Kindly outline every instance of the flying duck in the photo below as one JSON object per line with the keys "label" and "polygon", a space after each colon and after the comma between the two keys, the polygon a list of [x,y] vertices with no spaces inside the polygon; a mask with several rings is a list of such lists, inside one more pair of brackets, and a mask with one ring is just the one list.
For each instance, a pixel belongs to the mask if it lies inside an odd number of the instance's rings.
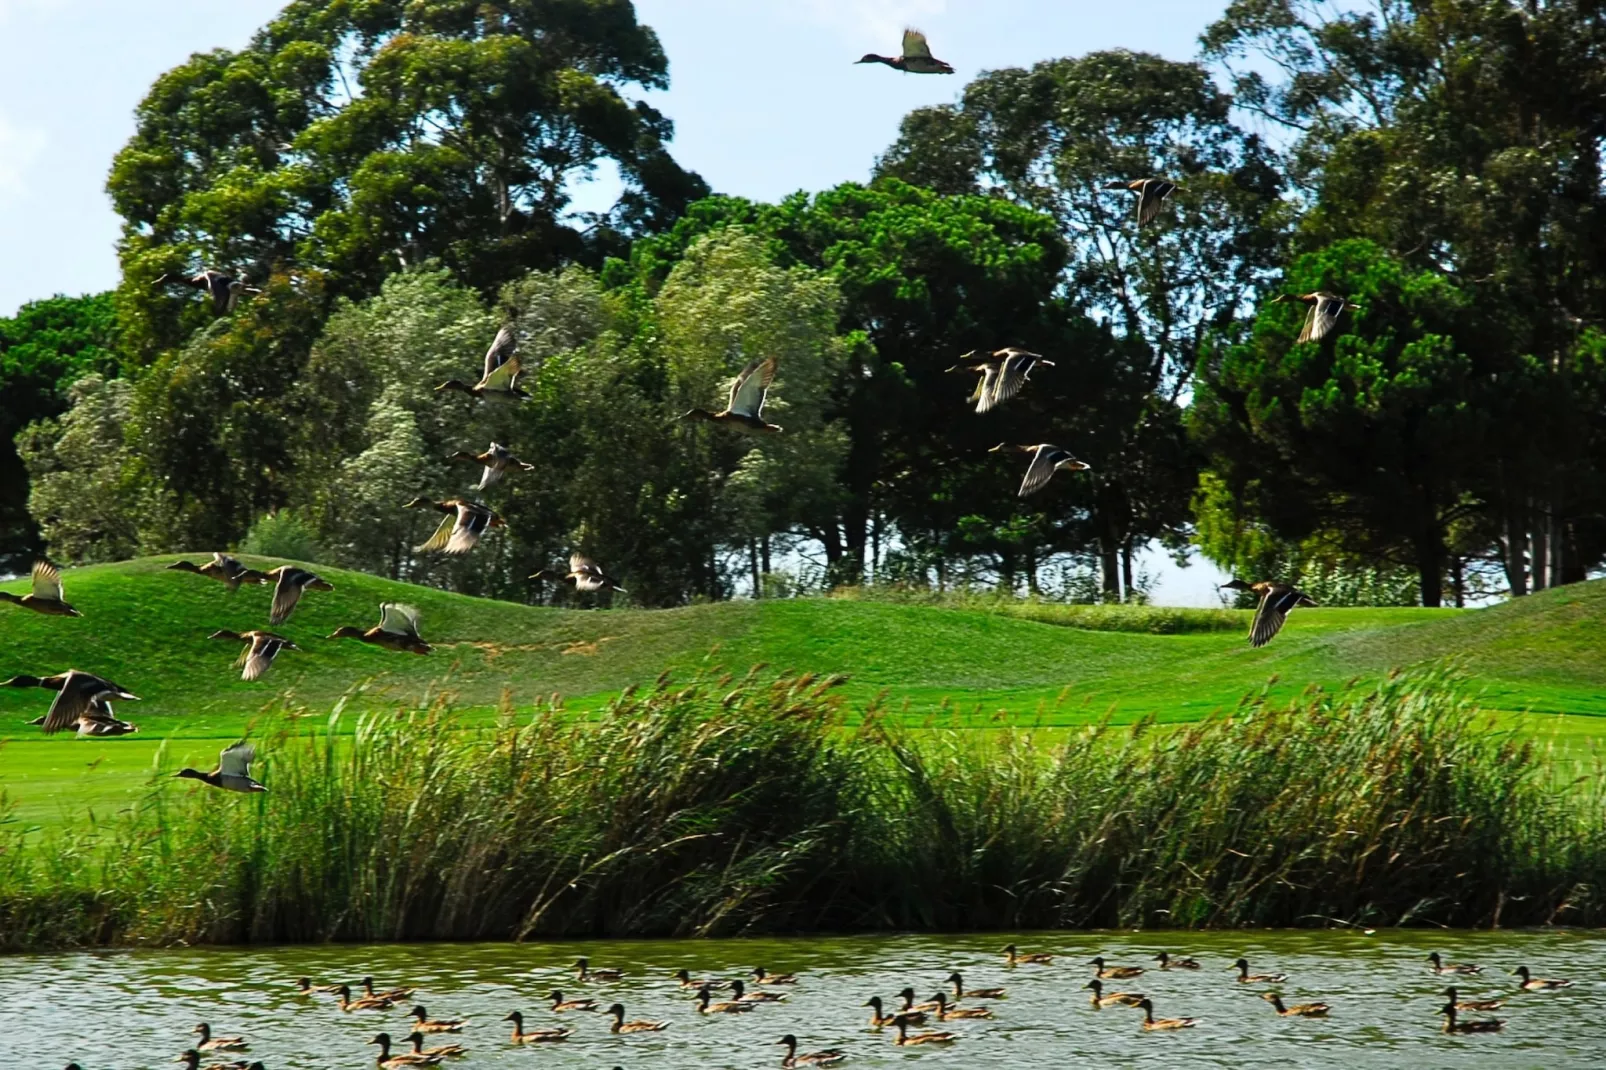
{"label": "flying duck", "polygon": [[232,555],[214,552],[211,561],[198,565],[186,560],[180,560],[168,565],[166,569],[193,573],[222,582],[233,592],[242,584],[261,584],[267,582],[267,575],[260,571],[248,568]]}
{"label": "flying duck", "polygon": [[244,276],[236,277],[214,269],[204,269],[193,276],[165,273],[153,283],[153,288],[171,284],[180,284],[207,293],[212,301],[214,314],[219,316],[235,310],[241,294],[246,293],[261,293],[261,289],[248,286]]}
{"label": "flying duck", "polygon": [[220,639],[237,641],[246,644],[234,664],[242,666],[241,679],[254,682],[265,674],[279,653],[284,650],[300,651],[299,647],[286,638],[267,631],[255,630],[241,633],[230,630],[219,630],[209,635],[208,639]]}
{"label": "flying duck", "polygon": [[1054,367],[1054,363],[1035,353],[1010,346],[979,357],[975,351],[964,354],[958,363],[946,370],[950,373],[975,373],[981,376],[967,403],[974,403],[976,413],[985,413],[1015,397],[1029,378],[1032,370],[1039,365]]}
{"label": "flying duck", "polygon": [[778,364],[777,358],[772,356],[766,359],[752,361],[739,372],[732,383],[725,408],[717,413],[693,407],[683,415],[682,420],[707,421],[723,426],[729,426],[745,433],[781,433],[783,427],[767,422],[762,415],[769,388],[775,376]]}
{"label": "flying duck", "polygon": [[573,583],[577,592],[592,592],[609,589],[628,594],[613,578],[606,575],[593,559],[575,552],[570,558],[568,573],[562,574],[554,569],[542,569],[527,578]]}
{"label": "flying duck", "polygon": [[1067,450],[1053,444],[1019,445],[1000,443],[988,452],[1015,452],[1032,454],[1032,460],[1019,488],[1018,496],[1025,497],[1043,488],[1057,471],[1077,471],[1088,470],[1091,466],[1077,459]]}
{"label": "flying duck", "polygon": [[501,480],[507,472],[516,470],[531,471],[536,467],[534,464],[523,462],[505,447],[493,441],[484,453],[474,454],[461,450],[454,452],[448,460],[475,463],[483,466],[481,477],[475,488],[481,490]]}
{"label": "flying duck", "polygon": [[1288,615],[1293,609],[1306,606],[1313,607],[1319,605],[1313,599],[1288,584],[1265,581],[1250,583],[1234,578],[1230,583],[1220,585],[1222,589],[1254,592],[1259,598],[1259,603],[1252,621],[1249,642],[1253,648],[1263,647],[1277,635],[1285,624]]}
{"label": "flying duck", "polygon": [[34,723],[40,724],[45,734],[52,734],[70,728],[77,728],[80,735],[109,735],[126,734],[122,731],[98,730],[85,731],[83,721],[127,725],[126,731],[134,731],[133,725],[115,721],[109,700],[136,700],[140,698],[119,685],[78,669],[64,673],[42,678],[31,676],[15,676],[3,682],[0,686],[33,687],[56,691],[57,695],[43,719]]}
{"label": "flying duck", "polygon": [[1125,181],[1117,181],[1106,184],[1103,188],[1107,190],[1127,190],[1137,195],[1137,219],[1140,228],[1153,222],[1165,201],[1181,187],[1166,179],[1149,177]]}
{"label": "flying duck", "polygon": [[[221,751],[217,768],[205,773],[186,767],[175,773],[174,777],[200,780],[216,788],[243,793],[264,792],[267,788],[250,776],[249,767],[255,756],[255,748],[251,744],[241,741]],[[340,986],[344,1004],[350,1002],[349,986]],[[342,1009],[361,1009],[362,999],[350,1007],[342,1005]],[[391,1001],[385,1000],[385,1006],[389,1006]]]}
{"label": "flying duck", "polygon": [[420,497],[408,503],[407,508],[432,508],[447,515],[432,536],[424,543],[414,548],[416,552],[424,553],[441,551],[450,554],[466,554],[474,548],[483,534],[490,528],[504,526],[504,520],[486,505],[456,498],[438,502]]}
{"label": "flying duck", "polygon": [[31,571],[31,591],[22,597],[0,590],[0,602],[8,602],[47,615],[78,617],[83,616],[78,610],[64,600],[62,583],[59,571],[56,567],[45,561],[35,561]]}
{"label": "flying duck", "polygon": [[432,647],[422,639],[419,630],[420,611],[412,606],[399,603],[382,603],[380,623],[365,630],[355,626],[341,626],[328,639],[352,638],[390,650],[425,655],[431,653]]}
{"label": "flying duck", "polygon": [[925,74],[951,74],[955,71],[951,65],[934,57],[924,34],[910,27],[903,32],[901,55],[890,57],[867,52],[856,64],[880,63],[906,73]]}
{"label": "flying duck", "polygon": [[1281,294],[1274,298],[1271,303],[1282,303],[1295,300],[1305,303],[1309,308],[1300,334],[1297,339],[1297,343],[1318,342],[1336,330],[1342,313],[1350,306],[1346,298],[1324,291],[1316,291],[1305,294]]}
{"label": "flying duck", "polygon": [[477,383],[470,385],[456,378],[450,379],[438,386],[437,391],[455,390],[483,400],[520,401],[532,396],[517,385],[522,372],[520,358],[516,355],[517,339],[510,325],[503,325],[486,353],[482,377]]}
{"label": "flying duck", "polygon": [[269,623],[274,625],[282,623],[290,617],[305,591],[332,591],[334,586],[308,571],[289,564],[268,571],[265,575],[275,580],[275,591],[270,610]]}

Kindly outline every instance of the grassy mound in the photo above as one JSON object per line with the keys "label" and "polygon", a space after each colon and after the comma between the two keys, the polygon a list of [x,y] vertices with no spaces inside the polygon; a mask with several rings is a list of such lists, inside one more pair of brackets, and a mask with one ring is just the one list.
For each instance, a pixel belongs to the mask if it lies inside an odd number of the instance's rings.
{"label": "grassy mound", "polygon": [[1025,730],[917,732],[873,710],[850,726],[838,681],[791,677],[668,681],[613,702],[593,724],[545,710],[524,724],[464,727],[439,705],[397,714],[361,714],[349,736],[294,721],[263,733],[265,794],[241,797],[170,779],[156,782],[133,809],[91,832],[61,832],[0,845],[0,949],[104,942],[189,943],[726,934],[769,931],[1173,926],[1595,923],[1604,917],[1596,890],[1606,881],[1606,799],[1597,782],[1565,799],[1552,789],[1529,741],[1491,729],[1443,676],[1430,673],[1284,704],[1258,701],[1175,732],[1093,726],[1048,743]]}

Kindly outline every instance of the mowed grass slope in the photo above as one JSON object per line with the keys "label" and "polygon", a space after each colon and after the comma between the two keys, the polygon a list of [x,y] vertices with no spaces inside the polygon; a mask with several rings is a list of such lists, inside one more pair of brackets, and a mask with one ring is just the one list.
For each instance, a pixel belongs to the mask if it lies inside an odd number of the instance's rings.
{"label": "mowed grass slope", "polygon": [[[1333,687],[1410,665],[1458,657],[1492,709],[1567,714],[1563,735],[1589,736],[1606,725],[1606,582],[1576,585],[1483,610],[1301,609],[1274,643],[1258,652],[1243,642],[1249,613],[1236,631],[1220,631],[1220,613],[1199,611],[1200,630],[1166,635],[1057,625],[1055,607],[1030,607],[1032,619],[1018,613],[839,599],[739,602],[665,610],[569,610],[476,599],[331,568],[314,567],[336,590],[306,594],[292,619],[275,629],[304,648],[282,654],[264,680],[246,684],[234,666],[239,644],[205,639],[212,630],[266,628],[270,589],[246,586],[231,595],[221,583],[165,569],[176,556],[73,569],[64,575],[67,598],[85,614],[81,619],[50,618],[0,604],[0,678],[81,668],[115,680],[143,697],[118,709],[142,728],[138,736],[99,741],[43,736],[21,723],[45,711],[52,696],[37,689],[0,689],[0,784],[33,817],[54,795],[71,796],[85,780],[120,779],[125,791],[144,779],[162,739],[174,740],[162,761],[211,762],[219,746],[280,700],[321,713],[358,683],[371,682],[357,703],[408,704],[444,691],[490,718],[505,693],[520,708],[559,694],[572,709],[593,708],[624,687],[650,680],[666,669],[687,675],[710,665],[742,673],[752,666],[850,675],[850,693],[863,702],[882,694],[895,712],[980,725],[1009,721],[1070,725],[1100,718],[1191,720],[1232,705],[1276,678],[1271,691],[1289,698],[1311,684]],[[325,637],[342,625],[370,626],[382,601],[406,601],[421,608],[423,633],[437,651],[424,658]],[[1065,614],[1074,623],[1113,629],[1122,622],[1116,614]],[[279,560],[246,558],[253,567],[272,568]],[[0,586],[23,593],[26,580]]]}

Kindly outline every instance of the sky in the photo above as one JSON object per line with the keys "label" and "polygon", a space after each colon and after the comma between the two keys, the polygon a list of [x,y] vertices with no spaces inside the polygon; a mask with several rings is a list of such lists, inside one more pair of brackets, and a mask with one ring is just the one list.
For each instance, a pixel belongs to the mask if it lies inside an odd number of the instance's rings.
{"label": "sky", "polygon": [[[1225,5],[1224,0],[1149,0],[1141,8],[1089,0],[636,0],[638,18],[658,31],[670,60],[671,88],[647,96],[676,123],[672,151],[682,165],[699,172],[716,191],[765,201],[867,177],[876,157],[895,139],[900,118],[915,107],[954,101],[965,83],[980,72],[1119,46],[1186,60],[1196,55],[1198,35]],[[115,287],[118,222],[102,188],[112,157],[133,132],[133,110],[155,77],[199,51],[240,48],[283,4],[278,0],[0,0],[0,317],[29,300]],[[1219,573],[1203,561],[1181,571],[1156,553],[1144,563],[1158,578],[1157,602],[1214,606]],[[908,24],[926,31],[934,54],[955,66],[955,76],[906,75],[882,66],[852,64],[866,51],[893,55]],[[605,174],[579,202],[606,197],[612,185]]]}

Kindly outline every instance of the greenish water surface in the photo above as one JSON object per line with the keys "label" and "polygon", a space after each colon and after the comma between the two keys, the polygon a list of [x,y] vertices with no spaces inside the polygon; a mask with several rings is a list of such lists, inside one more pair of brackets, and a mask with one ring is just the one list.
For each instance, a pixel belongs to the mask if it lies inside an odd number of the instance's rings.
{"label": "greenish water surface", "polygon": [[[5,1066],[41,1070],[77,1061],[87,1069],[169,1067],[203,1020],[219,1034],[242,1034],[270,1070],[322,1070],[373,1067],[375,1033],[407,1034],[405,1011],[342,1013],[329,996],[299,996],[291,981],[352,982],[371,973],[380,987],[414,986],[431,1016],[472,1019],[460,1037],[431,1037],[465,1043],[470,1053],[446,1066],[663,1069],[780,1067],[780,1035],[795,1032],[804,1052],[833,1046],[848,1051],[847,1067],[1172,1067],[1521,1068],[1600,1067],[1606,1055],[1598,1024],[1606,1012],[1606,932],[1339,931],[1050,933],[1016,936],[1023,949],[1054,952],[1053,965],[1004,967],[1001,935],[918,936],[566,943],[330,946],[104,952],[8,956],[0,973]],[[1006,986],[1007,998],[983,1001],[996,1017],[941,1025],[960,1036],[950,1048],[897,1048],[893,1030],[873,1030],[861,1005],[872,994],[889,999],[906,984],[928,998],[957,969],[970,987]],[[756,965],[800,974],[784,1000],[744,1014],[701,1017],[669,975],[682,966],[699,976],[731,977]],[[1430,951],[1484,966],[1481,976],[1460,978],[1461,999],[1505,997],[1505,1029],[1495,1035],[1445,1036],[1437,1013],[1445,980],[1432,974],[1423,958]],[[1098,953],[1112,964],[1149,966],[1142,976],[1106,988],[1148,993],[1160,1016],[1197,1016],[1197,1027],[1174,1033],[1144,1033],[1138,1009],[1090,1009],[1084,987]],[[551,1014],[543,998],[552,989],[625,1005],[628,1017],[668,1021],[663,1032],[613,1036],[599,1013]],[[1257,996],[1269,986],[1237,984],[1229,964],[1242,953],[1257,972],[1285,972],[1289,979],[1277,987],[1288,1003],[1323,1000],[1333,1008],[1326,1020],[1281,1019]],[[570,1039],[532,1049],[511,1045],[502,1018],[516,1008],[526,1013],[526,1028],[570,1025]],[[1509,971],[1519,965],[1576,983],[1560,992],[1519,992]],[[568,966],[578,954],[627,973],[621,982],[577,984]],[[1196,956],[1204,968],[1161,972],[1150,957],[1159,949]]]}

